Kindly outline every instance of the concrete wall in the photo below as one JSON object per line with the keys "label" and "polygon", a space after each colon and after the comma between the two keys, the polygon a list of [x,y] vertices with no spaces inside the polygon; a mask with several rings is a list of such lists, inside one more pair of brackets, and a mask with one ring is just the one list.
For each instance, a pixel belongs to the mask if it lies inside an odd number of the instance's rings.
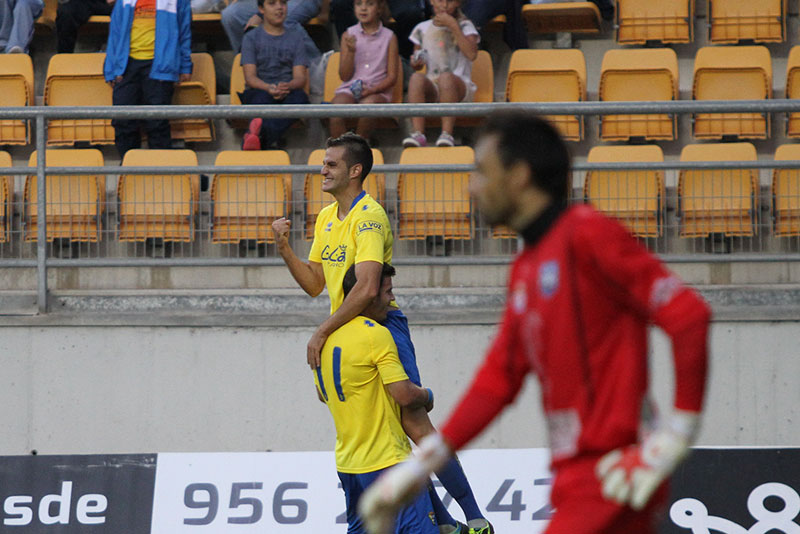
{"label": "concrete wall", "polygon": [[[28,454],[33,448],[43,454],[190,451],[328,450],[333,448],[334,435],[327,411],[315,398],[312,375],[305,364],[305,347],[311,328],[266,328],[90,326],[7,326],[0,329],[0,402],[3,431],[0,435],[0,454]],[[705,426],[700,441],[703,445],[799,445],[800,439],[800,389],[796,384],[800,369],[797,346],[800,322],[724,322],[713,325],[712,375]],[[488,325],[412,326],[424,382],[436,391],[437,406],[432,415],[435,423],[442,422],[467,382],[495,328]],[[493,427],[473,444],[480,447],[522,447],[546,445],[535,382],[531,381],[517,402]],[[654,386],[658,399],[670,400],[672,380],[667,340],[657,333],[654,337],[653,368],[659,377]]]}

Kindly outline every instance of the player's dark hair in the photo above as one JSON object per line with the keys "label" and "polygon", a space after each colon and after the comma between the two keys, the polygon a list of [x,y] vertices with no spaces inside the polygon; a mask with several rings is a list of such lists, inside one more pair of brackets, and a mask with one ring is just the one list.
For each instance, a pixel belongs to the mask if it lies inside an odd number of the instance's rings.
{"label": "player's dark hair", "polygon": [[482,135],[496,135],[498,139],[497,147],[500,160],[504,167],[508,168],[520,161],[526,163],[530,169],[532,180],[534,185],[551,196],[555,204],[565,204],[568,197],[568,189],[571,183],[570,176],[570,157],[567,147],[557,130],[547,121],[530,113],[510,112],[499,112],[490,115],[482,129]]}
{"label": "player's dark hair", "polygon": [[[344,297],[345,299],[355,285],[357,280],[355,270],[355,263],[349,267],[344,276],[342,284]],[[384,262],[382,269],[380,281],[379,283],[382,284],[385,278],[395,276],[397,270],[390,264]]]}
{"label": "player's dark hair", "polygon": [[362,164],[362,170],[360,178],[362,184],[371,170],[373,165],[373,158],[372,151],[366,139],[352,132],[348,132],[336,138],[328,138],[326,144],[326,148],[337,147],[341,146],[345,148],[344,159],[349,168],[357,164]]}

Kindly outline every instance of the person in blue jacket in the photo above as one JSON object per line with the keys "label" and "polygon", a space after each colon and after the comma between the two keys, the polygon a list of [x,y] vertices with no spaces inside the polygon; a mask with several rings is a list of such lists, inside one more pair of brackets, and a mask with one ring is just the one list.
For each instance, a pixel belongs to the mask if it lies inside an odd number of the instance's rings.
{"label": "person in blue jacket", "polygon": [[[105,80],[113,87],[113,105],[167,105],[171,103],[175,82],[190,81],[192,69],[191,54],[191,9],[189,0],[117,0],[112,11],[104,70]],[[142,122],[147,134],[149,148],[172,148],[169,120],[131,120],[115,119],[111,121],[115,129],[115,143],[121,159],[128,150],[141,147],[141,128]]]}

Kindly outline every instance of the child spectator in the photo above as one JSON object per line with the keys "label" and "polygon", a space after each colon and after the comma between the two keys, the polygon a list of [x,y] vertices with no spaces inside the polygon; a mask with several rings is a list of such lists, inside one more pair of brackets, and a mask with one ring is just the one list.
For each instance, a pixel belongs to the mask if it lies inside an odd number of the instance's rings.
{"label": "child spectator", "polygon": [[[397,39],[392,31],[384,27],[381,21],[386,9],[385,0],[354,0],[354,10],[359,23],[349,28],[342,36],[339,75],[344,82],[336,91],[332,103],[337,104],[368,103],[387,103],[391,101],[399,64],[398,45]],[[368,139],[375,122],[374,118],[363,117],[358,120],[357,134]],[[346,128],[344,118],[330,118],[330,135],[335,138],[342,135]]]}
{"label": "child spectator", "polygon": [[33,36],[35,21],[43,11],[44,5],[43,0],[0,0],[0,49],[8,53],[27,53],[29,44]]}
{"label": "child spectator", "polygon": [[[175,82],[190,81],[192,71],[191,52],[191,13],[189,0],[176,0],[161,3],[154,0],[141,0],[125,1],[119,0],[112,10],[104,70],[104,78],[113,88],[112,105],[171,105]],[[115,143],[121,159],[127,151],[141,146],[140,122],[144,124],[150,149],[171,149],[170,125],[168,119],[144,120],[113,119],[112,124],[115,129]]]}
{"label": "child spectator", "polygon": [[[251,30],[243,37],[241,62],[247,87],[240,97],[243,104],[306,104],[309,100],[303,88],[306,84],[308,61],[303,44],[303,38],[298,28],[283,26],[287,13],[287,0],[258,0],[258,7],[263,19],[262,25]],[[242,149],[247,150],[258,150],[276,147],[285,132],[295,120],[290,118],[270,119],[255,118],[250,122],[248,130],[244,135]]]}
{"label": "child spectator", "polygon": [[[411,60],[411,67],[418,71],[427,66],[426,74],[415,72],[410,78],[408,91],[408,102],[414,103],[437,102],[470,102],[477,88],[471,79],[472,62],[477,56],[479,35],[472,22],[463,15],[460,8],[460,0],[431,0],[434,15],[431,19],[418,24],[412,32],[409,38],[414,45],[414,53]],[[427,146],[424,117],[413,117],[412,122],[414,130],[403,142],[404,147]],[[455,117],[442,117],[442,132],[436,142],[436,146],[454,146],[453,132],[455,123]]]}

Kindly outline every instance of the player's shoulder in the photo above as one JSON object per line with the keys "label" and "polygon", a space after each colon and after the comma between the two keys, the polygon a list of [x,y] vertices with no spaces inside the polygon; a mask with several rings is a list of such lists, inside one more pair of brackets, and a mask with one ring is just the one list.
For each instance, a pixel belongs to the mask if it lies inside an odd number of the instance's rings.
{"label": "player's shoulder", "polygon": [[625,234],[627,231],[624,226],[614,219],[603,214],[587,204],[581,204],[569,208],[564,215],[564,223],[563,227],[569,228],[574,235],[579,238],[592,238],[599,235],[605,236],[617,234]]}
{"label": "player's shoulder", "polygon": [[368,195],[364,195],[366,196],[355,206],[353,214],[353,219],[356,224],[356,232],[360,233],[364,231],[376,231],[382,233],[389,229],[389,222],[388,217],[384,209],[378,202]]}

